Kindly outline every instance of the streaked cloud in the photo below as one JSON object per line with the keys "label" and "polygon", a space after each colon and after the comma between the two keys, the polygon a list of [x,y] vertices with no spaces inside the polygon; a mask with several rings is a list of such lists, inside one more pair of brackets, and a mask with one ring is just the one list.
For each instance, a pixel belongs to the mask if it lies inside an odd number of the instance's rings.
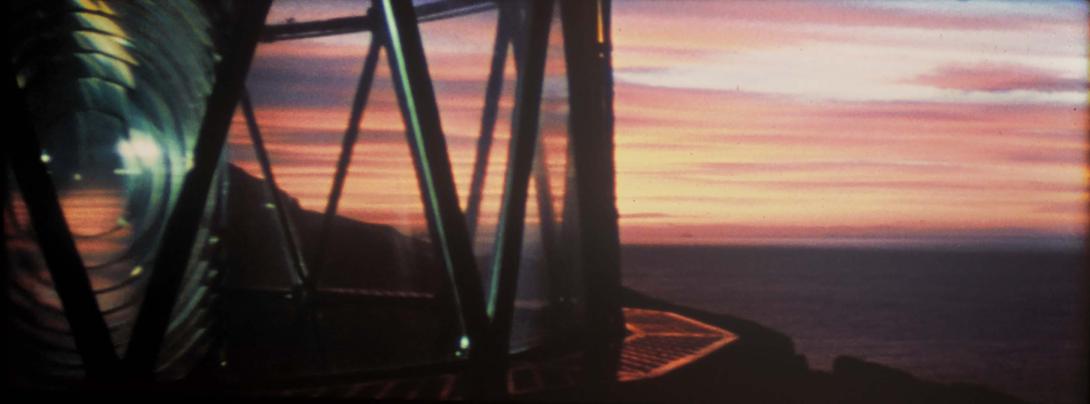
{"label": "streaked cloud", "polygon": [[[613,6],[617,191],[623,241],[637,243],[835,243],[859,245],[921,243],[1018,243],[1060,245],[1084,236],[1086,224],[1087,10],[1085,3],[951,2],[700,2],[622,1]],[[308,208],[323,207],[369,36],[357,35],[260,45],[249,82],[280,182]],[[389,221],[409,230],[423,227],[419,195],[386,63],[382,58],[355,152],[341,211],[362,220]],[[466,199],[492,45],[495,12],[423,25],[423,35],[460,198]],[[555,28],[546,83],[549,169],[557,196],[563,192],[565,146],[553,133],[564,131],[562,48]],[[502,187],[515,74],[509,59],[497,132],[485,186],[484,221],[493,221]],[[316,18],[359,13],[334,0],[316,7],[275,10],[275,18]],[[231,143],[234,157],[250,172],[258,171],[238,116]]]}
{"label": "streaked cloud", "polygon": [[932,72],[919,76],[907,82],[940,88],[967,91],[1006,92],[1018,90],[1047,92],[1068,91],[1085,91],[1087,87],[1086,77],[1065,77],[1055,72],[1025,66],[1006,64],[984,64],[965,66],[961,65],[943,66]]}

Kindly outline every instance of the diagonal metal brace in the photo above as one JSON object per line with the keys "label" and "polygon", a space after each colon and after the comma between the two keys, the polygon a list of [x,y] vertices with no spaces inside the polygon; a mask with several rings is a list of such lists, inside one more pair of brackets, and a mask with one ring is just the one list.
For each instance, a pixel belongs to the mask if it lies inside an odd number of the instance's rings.
{"label": "diagonal metal brace", "polygon": [[17,84],[10,63],[5,63],[4,72],[8,82],[9,107],[5,108],[5,121],[14,124],[13,132],[4,136],[4,152],[11,165],[15,178],[27,207],[40,250],[46,263],[86,371],[87,378],[91,380],[104,380],[116,375],[119,360],[113,345],[112,338],[95,296],[85,267],[64,216],[52,178],[41,160],[41,150],[22,91]]}

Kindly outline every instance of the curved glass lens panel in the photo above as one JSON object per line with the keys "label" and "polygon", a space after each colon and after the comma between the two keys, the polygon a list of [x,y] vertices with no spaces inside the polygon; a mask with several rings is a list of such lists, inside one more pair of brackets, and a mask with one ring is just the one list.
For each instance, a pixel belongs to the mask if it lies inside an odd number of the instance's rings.
{"label": "curved glass lens panel", "polygon": [[[20,51],[12,61],[25,96],[41,152],[39,158],[50,175],[64,216],[119,354],[123,354],[165,227],[188,171],[192,166],[192,149],[204,115],[204,103],[213,86],[211,73],[215,55],[203,9],[193,2],[160,4],[148,0],[107,4],[73,3],[69,9],[57,10],[44,3],[25,4],[16,19],[24,30],[13,34]],[[49,271],[45,263],[22,196],[11,181],[10,198],[5,204],[9,219],[4,229],[11,266],[11,296],[21,315],[14,318],[19,340],[31,347],[20,353],[33,369],[55,376],[79,376],[83,369]],[[174,377],[185,370],[206,346],[208,285],[215,275],[209,264],[212,218],[220,193],[211,191],[194,252],[163,346],[160,368]]]}

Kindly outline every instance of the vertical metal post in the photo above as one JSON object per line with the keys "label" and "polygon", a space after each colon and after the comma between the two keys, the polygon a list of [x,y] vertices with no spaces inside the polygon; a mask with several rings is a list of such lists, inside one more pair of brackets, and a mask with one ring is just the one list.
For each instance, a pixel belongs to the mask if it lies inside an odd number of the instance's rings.
{"label": "vertical metal post", "polygon": [[490,332],[496,355],[505,359],[509,345],[517,284],[528,189],[538,137],[540,105],[541,100],[549,31],[553,6],[552,1],[536,1],[529,12],[524,59],[518,77],[516,92],[514,122],[515,130],[510,141],[504,190],[501,205],[500,219],[491,269],[493,274],[489,291],[488,312],[492,320]]}
{"label": "vertical metal post", "polygon": [[276,218],[288,248],[294,271],[290,275],[294,288],[300,288],[309,278],[306,264],[301,251],[301,245],[293,221],[288,213],[284,200],[281,196],[271,165],[270,161],[251,102],[248,91],[244,88],[241,95],[241,105],[253,147],[263,174],[266,186],[271,196],[271,201],[276,212]]}
{"label": "vertical metal post", "polygon": [[102,314],[87,273],[63,213],[53,181],[41,159],[41,148],[32,123],[30,119],[31,115],[10,63],[5,62],[3,71],[10,99],[5,112],[4,121],[12,124],[12,131],[5,135],[4,152],[11,164],[14,175],[29,213],[38,244],[51,276],[56,293],[59,297],[77,349],[80,354],[88,379],[100,381],[115,376],[119,361],[106,323]]}
{"label": "vertical metal post", "polygon": [[553,206],[553,198],[544,140],[544,134],[539,134],[537,149],[534,159],[534,177],[539,215],[540,236],[542,241],[542,247],[546,263],[546,268],[550,283],[550,298],[553,304],[563,303],[563,299],[571,293],[571,285],[567,284],[565,269],[562,265],[556,239],[556,216]]}
{"label": "vertical metal post", "polygon": [[206,106],[206,111],[195,148],[193,167],[184,180],[176,206],[168,220],[158,255],[145,292],[145,297],[136,319],[125,359],[127,369],[134,377],[148,379],[153,377],[161,346],[164,339],[183,276],[185,272],[212,181],[223,149],[234,110],[238,102],[271,0],[253,0],[236,3],[233,31],[228,36],[223,58],[217,66],[215,84]]}
{"label": "vertical metal post", "polygon": [[579,200],[574,159],[574,145],[571,139],[569,127],[568,146],[565,151],[565,165],[564,169],[565,185],[562,204],[563,209],[557,241],[560,245],[558,255],[562,257],[563,266],[557,268],[557,272],[562,274],[559,279],[563,281],[564,291],[568,297],[568,307],[574,310],[575,326],[581,326],[586,320],[585,301],[584,297],[586,292],[584,279],[581,275],[582,271],[580,258],[582,249],[580,242]]}
{"label": "vertical metal post", "polygon": [[452,282],[454,298],[466,335],[460,339],[460,347],[467,350],[471,361],[475,361],[479,369],[487,364],[480,362],[480,352],[485,333],[487,322],[480,280],[468,235],[465,218],[459,208],[450,162],[441,126],[438,108],[428,69],[412,3],[407,1],[377,0],[376,5],[382,19],[388,57],[414,163],[425,209],[432,243]]}
{"label": "vertical metal post", "polygon": [[569,124],[576,175],[581,248],[578,259],[585,285],[586,310],[589,324],[585,367],[589,380],[608,383],[614,379],[624,330],[624,322],[619,303],[620,288],[619,249],[614,174],[611,46],[609,16],[610,0],[561,0],[561,12],[569,87],[570,117]]}
{"label": "vertical metal post", "polygon": [[491,64],[485,95],[485,102],[482,113],[480,132],[476,152],[466,211],[469,237],[471,242],[475,239],[479,218],[478,218],[496,121],[499,101],[502,90],[507,54],[507,50],[511,40],[509,19],[514,18],[511,14],[510,7],[501,5],[499,10]]}
{"label": "vertical metal post", "polygon": [[334,179],[324,214],[313,262],[314,272],[310,288],[317,288],[321,273],[325,266],[325,257],[328,252],[328,242],[345,181],[353,150],[358,138],[359,128],[371,89],[379,55],[382,45],[382,32],[377,30],[371,30],[371,42],[367,53],[354,97],[349,119],[342,142],[341,150],[338,160]]}

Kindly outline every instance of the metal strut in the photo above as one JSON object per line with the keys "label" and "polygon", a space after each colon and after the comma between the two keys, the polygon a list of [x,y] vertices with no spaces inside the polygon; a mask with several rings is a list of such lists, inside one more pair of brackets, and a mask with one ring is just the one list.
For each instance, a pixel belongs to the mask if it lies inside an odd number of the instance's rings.
{"label": "metal strut", "polygon": [[[266,27],[261,38],[261,42],[271,42],[302,39],[326,36],[348,34],[369,31],[374,32],[379,31],[376,27],[381,24],[370,15],[342,17],[316,21],[296,22],[289,22],[281,24],[271,24]],[[493,0],[440,0],[415,7],[417,22],[428,22],[461,16],[485,11],[497,6]]]}
{"label": "metal strut", "polygon": [[546,57],[553,5],[552,1],[538,1],[533,3],[527,17],[527,32],[521,69],[518,76],[513,123],[514,129],[509,147],[504,191],[502,199],[499,226],[491,269],[494,273],[488,301],[488,312],[492,320],[490,330],[492,348],[498,356],[506,357],[509,346],[520,259],[528,189],[538,137],[540,108],[543,86]]}
{"label": "metal strut", "polygon": [[308,282],[309,276],[306,264],[302,254],[300,242],[293,221],[287,212],[285,202],[281,194],[271,166],[271,162],[264,144],[263,139],[253,108],[248,91],[244,89],[241,96],[241,105],[253,147],[263,174],[267,190],[270,192],[272,203],[276,212],[276,218],[285,240],[288,245],[289,253],[294,269],[289,275],[292,279],[293,287],[298,288]]}
{"label": "metal strut", "polygon": [[501,5],[498,18],[491,64],[485,94],[485,102],[482,112],[481,124],[470,187],[470,194],[467,201],[466,215],[470,240],[474,241],[479,221],[479,214],[486,174],[497,117],[499,100],[502,90],[508,47],[511,42],[511,20],[515,19],[511,7]]}
{"label": "metal strut", "polygon": [[375,3],[382,19],[389,61],[394,80],[394,85],[401,110],[423,200],[432,244],[451,281],[454,301],[465,335],[459,339],[459,347],[480,370],[489,363],[482,361],[481,348],[487,344],[485,337],[487,322],[480,279],[467,230],[465,218],[460,209],[433,87],[428,71],[414,9],[411,2],[382,0]]}

